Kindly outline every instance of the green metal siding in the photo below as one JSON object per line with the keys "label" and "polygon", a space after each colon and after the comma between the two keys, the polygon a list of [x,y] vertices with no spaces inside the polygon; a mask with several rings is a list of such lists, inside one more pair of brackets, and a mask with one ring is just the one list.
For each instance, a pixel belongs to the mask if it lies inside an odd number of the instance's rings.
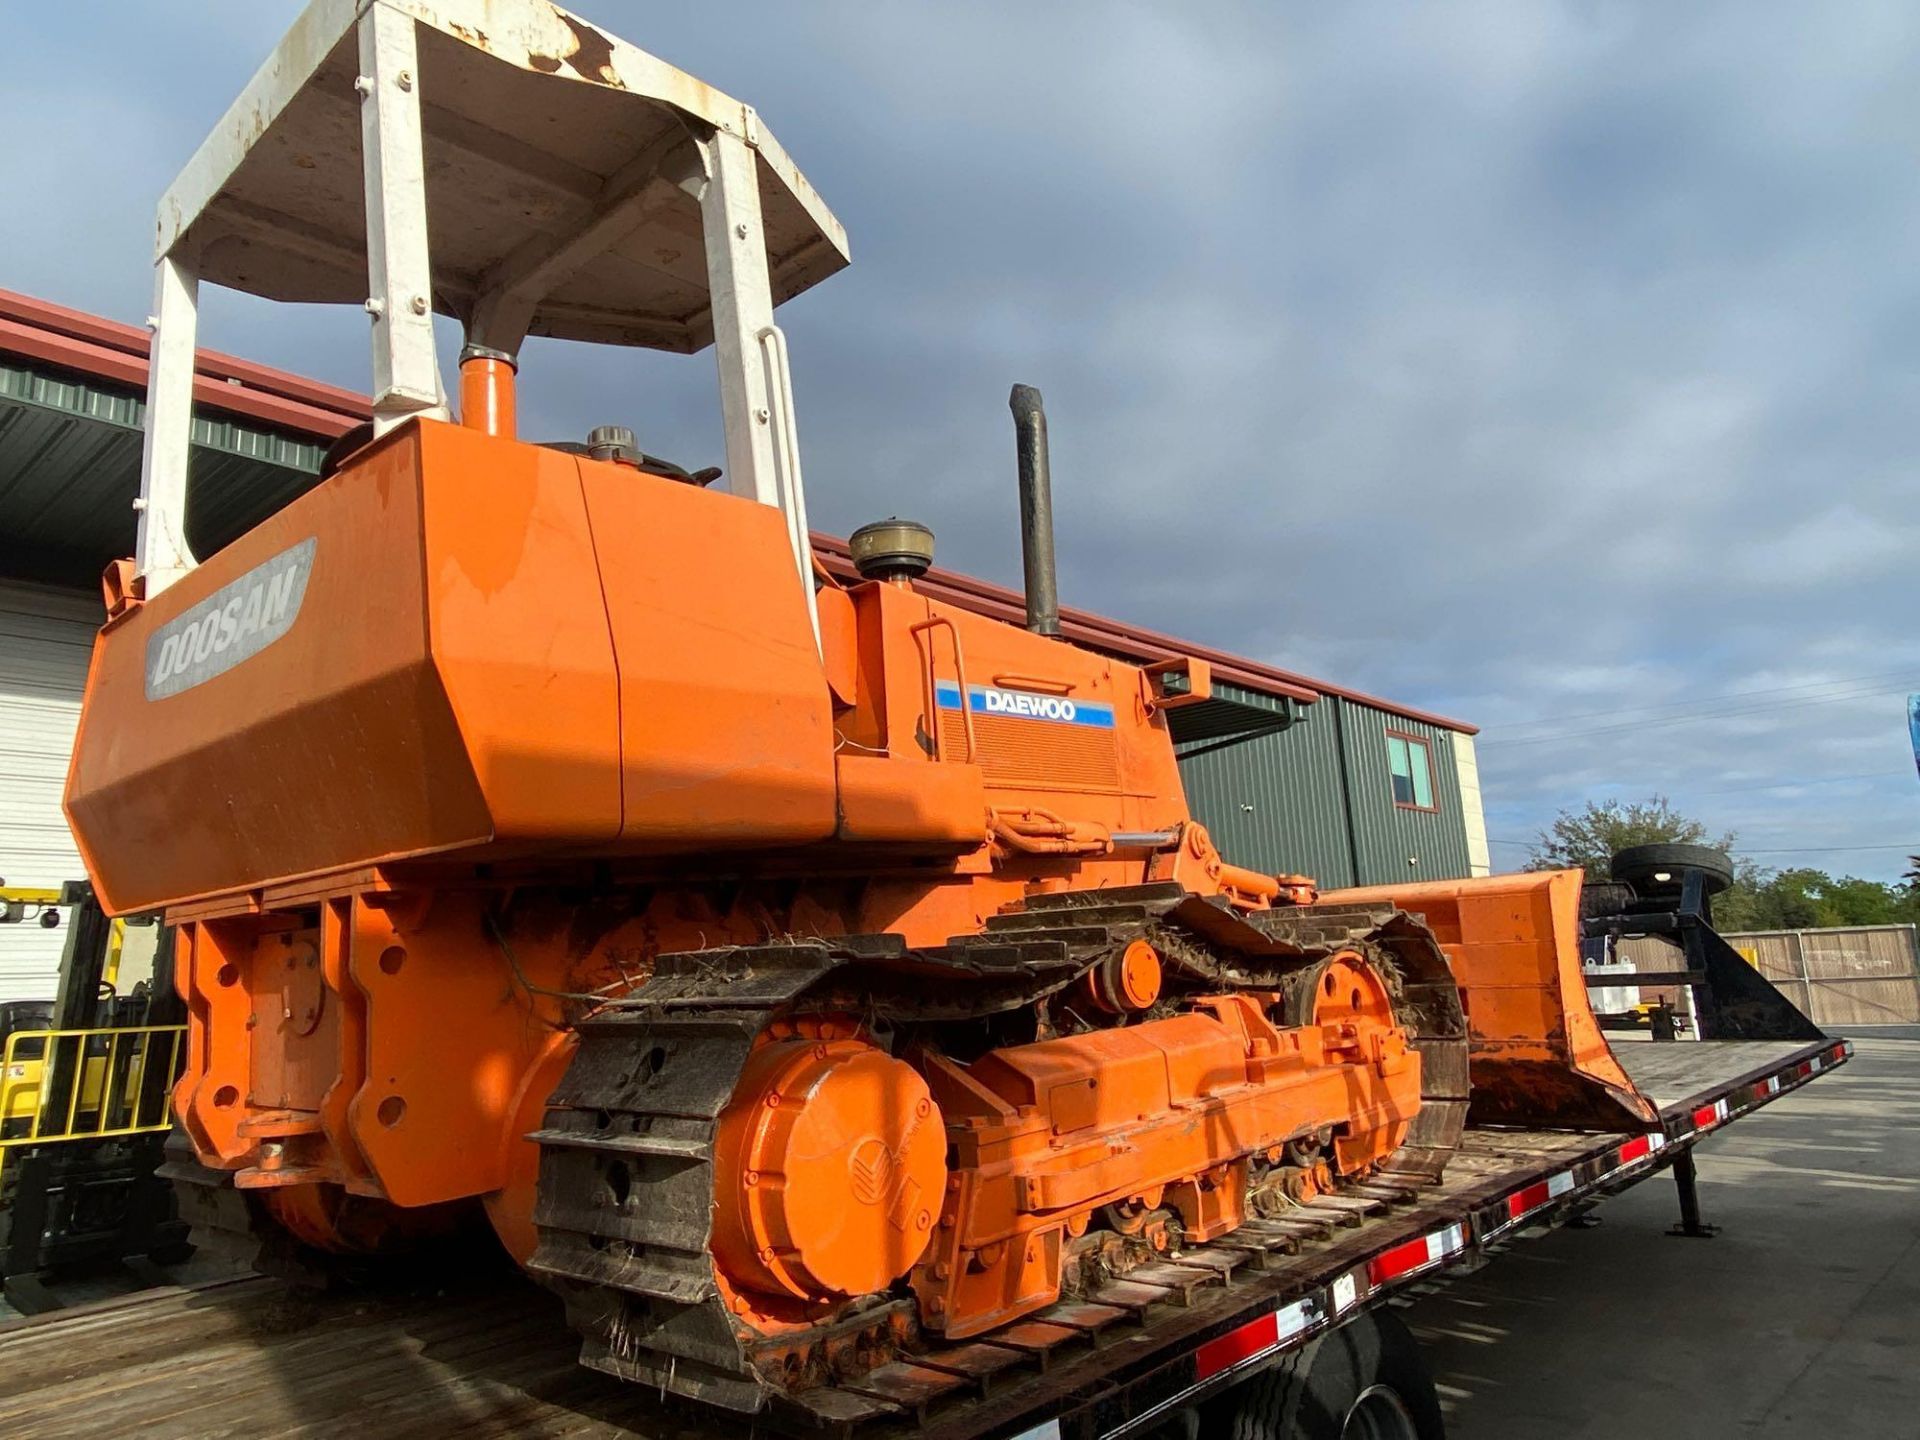
{"label": "green metal siding", "polygon": [[1346,819],[1338,735],[1325,713],[1333,700],[1309,706],[1290,728],[1207,753],[1181,759],[1181,768],[1190,806],[1229,861],[1269,873],[1305,873],[1328,885],[1353,883],[1353,854]]}
{"label": "green metal siding", "polygon": [[[1190,806],[1229,860],[1269,873],[1306,873],[1327,888],[1467,876],[1470,865],[1451,731],[1396,716],[1332,695],[1305,709],[1289,729],[1205,754],[1183,757],[1181,767]],[[1428,741],[1437,809],[1432,813],[1403,809],[1394,804],[1385,742],[1388,728]]]}
{"label": "green metal siding", "polygon": [[[1350,791],[1349,814],[1357,860],[1357,884],[1379,884],[1410,880],[1458,878],[1470,874],[1470,862],[1451,731],[1332,697],[1322,704],[1337,704]],[[1428,741],[1435,811],[1429,812],[1398,807],[1394,802],[1386,741],[1388,729]]]}
{"label": "green metal siding", "polygon": [[[138,490],[144,402],[131,392],[10,360],[0,360],[0,510],[7,518],[0,532],[0,574],[90,587],[108,560],[131,553],[136,526],[131,503]],[[200,556],[210,554],[315,483],[325,446],[200,409],[192,420],[187,517],[188,540]]]}

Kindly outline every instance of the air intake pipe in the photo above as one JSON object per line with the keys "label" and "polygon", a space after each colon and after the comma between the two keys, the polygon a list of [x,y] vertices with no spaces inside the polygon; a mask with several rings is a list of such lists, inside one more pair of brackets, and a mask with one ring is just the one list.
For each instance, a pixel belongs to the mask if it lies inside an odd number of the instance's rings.
{"label": "air intake pipe", "polygon": [[1015,424],[1020,497],[1020,511],[1028,630],[1041,635],[1058,636],[1060,632],[1046,417],[1040,392],[1033,386],[1014,384],[1009,401]]}

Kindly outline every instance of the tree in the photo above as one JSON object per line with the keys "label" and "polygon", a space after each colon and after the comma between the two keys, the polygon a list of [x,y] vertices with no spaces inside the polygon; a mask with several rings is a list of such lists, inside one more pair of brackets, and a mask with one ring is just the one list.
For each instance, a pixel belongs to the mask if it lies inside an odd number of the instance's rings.
{"label": "tree", "polygon": [[1611,855],[1632,846],[1659,842],[1701,844],[1731,851],[1736,839],[1731,832],[1711,839],[1706,825],[1678,812],[1664,795],[1655,795],[1644,801],[1626,803],[1616,799],[1588,803],[1579,810],[1562,810],[1533,843],[1526,868],[1533,870],[1583,868],[1592,879],[1608,879]]}
{"label": "tree", "polygon": [[1718,927],[1730,931],[1816,928],[1840,922],[1829,918],[1832,907],[1821,904],[1831,878],[1816,870],[1801,868],[1766,874],[1754,884],[1729,893],[1715,902],[1715,916]]}
{"label": "tree", "polygon": [[1920,897],[1912,888],[1846,876],[1837,878],[1814,868],[1796,868],[1774,873],[1762,873],[1756,884],[1740,887],[1715,901],[1715,925],[1726,931],[1823,928],[1908,923],[1920,918]]}
{"label": "tree", "polygon": [[[1902,884],[1892,885],[1803,867],[1772,872],[1735,855],[1733,886],[1713,900],[1714,924],[1724,932],[1784,929],[1806,929],[1920,922],[1920,856]],[[1591,879],[1609,879],[1612,854],[1636,845],[1665,842],[1707,845],[1733,854],[1737,839],[1731,832],[1713,838],[1704,824],[1677,811],[1664,795],[1655,795],[1646,800],[1591,802],[1580,808],[1562,810],[1531,846],[1528,870],[1582,868]]]}
{"label": "tree", "polygon": [[1914,917],[1902,888],[1845,875],[1831,880],[1823,875],[1820,889],[1821,925],[1878,925],[1906,923]]}

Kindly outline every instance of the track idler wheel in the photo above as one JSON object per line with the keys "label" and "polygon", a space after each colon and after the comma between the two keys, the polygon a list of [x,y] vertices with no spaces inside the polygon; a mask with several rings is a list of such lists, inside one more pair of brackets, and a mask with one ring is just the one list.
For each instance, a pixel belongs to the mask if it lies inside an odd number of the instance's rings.
{"label": "track idler wheel", "polygon": [[[1392,993],[1379,969],[1357,950],[1342,949],[1316,963],[1290,981],[1282,1011],[1287,1025],[1319,1028],[1328,1060],[1356,1063],[1382,1063],[1389,1068],[1408,1053],[1404,1035],[1396,1026]],[[1350,1176],[1384,1159],[1403,1143],[1410,1125],[1398,1121],[1386,1127],[1356,1134],[1336,1133],[1332,1146],[1336,1172]]]}
{"label": "track idler wheel", "polygon": [[1287,991],[1284,1014],[1287,1025],[1337,1027],[1356,1038],[1365,1030],[1384,1032],[1394,1027],[1392,998],[1378,970],[1357,950],[1342,950],[1324,958],[1294,978]]}
{"label": "track idler wheel", "polygon": [[716,1131],[713,1253],[743,1315],[773,1307],[818,1306],[882,1291],[919,1261],[932,1236],[946,1188],[946,1142],[942,1118],[925,1082],[913,1068],[854,1034],[851,1022],[824,1026],[824,1035],[790,1034],[766,1040],[751,1055]]}

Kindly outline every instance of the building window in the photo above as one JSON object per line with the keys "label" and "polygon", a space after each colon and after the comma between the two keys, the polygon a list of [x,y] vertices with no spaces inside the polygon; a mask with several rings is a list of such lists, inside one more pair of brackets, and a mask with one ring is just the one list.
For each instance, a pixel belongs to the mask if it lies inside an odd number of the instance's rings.
{"label": "building window", "polygon": [[1431,777],[1432,773],[1429,743],[1424,739],[1407,734],[1389,731],[1386,736],[1394,802],[1397,807],[1426,811],[1436,810]]}

